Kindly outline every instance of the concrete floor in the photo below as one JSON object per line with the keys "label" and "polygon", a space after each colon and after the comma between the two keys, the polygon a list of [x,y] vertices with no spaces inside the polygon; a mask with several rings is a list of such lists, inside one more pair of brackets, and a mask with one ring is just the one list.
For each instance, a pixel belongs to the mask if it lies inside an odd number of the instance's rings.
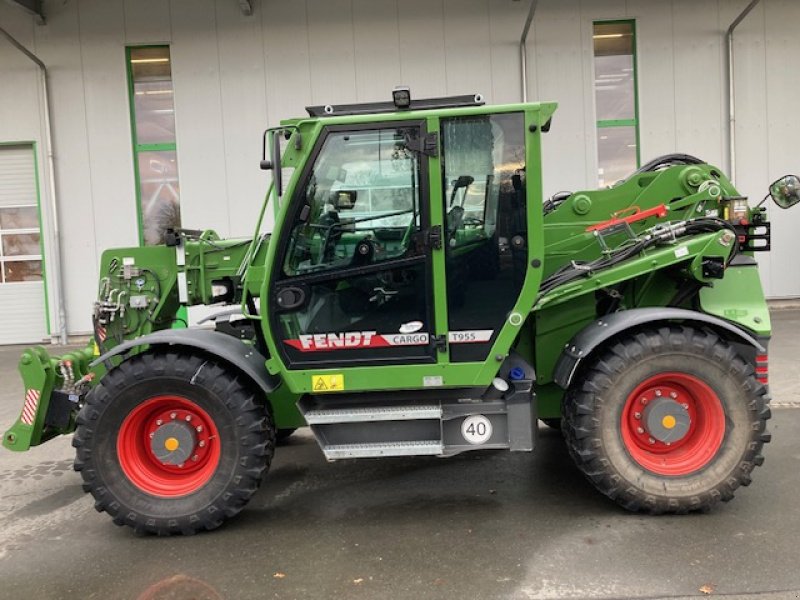
{"label": "concrete floor", "polygon": [[[766,464],[755,472],[754,485],[739,491],[735,500],[704,515],[650,517],[628,514],[595,492],[572,466],[558,433],[543,429],[536,453],[472,453],[445,460],[428,458],[325,462],[310,435],[301,433],[279,449],[266,483],[242,514],[215,532],[187,538],[139,537],[92,510],[92,499],[81,492],[79,476],[73,472],[70,439],[58,439],[22,455],[0,450],[0,598],[107,598],[208,600],[222,598],[641,598],[699,596],[701,587],[737,598],[800,598],[800,554],[796,548],[800,530],[800,477],[800,409],[800,381],[795,370],[800,349],[800,311],[776,311],[770,373],[776,408],[771,426],[774,441],[766,449]],[[13,421],[20,407],[22,389],[13,368],[20,348],[1,348],[0,353],[0,432]]]}

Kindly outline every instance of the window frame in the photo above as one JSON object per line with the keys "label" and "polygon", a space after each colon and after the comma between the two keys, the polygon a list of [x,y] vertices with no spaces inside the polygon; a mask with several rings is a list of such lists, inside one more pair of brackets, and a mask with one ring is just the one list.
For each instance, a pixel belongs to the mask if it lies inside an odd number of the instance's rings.
{"label": "window frame", "polygon": [[[430,245],[425,243],[423,253],[415,256],[394,258],[362,266],[352,266],[287,276],[283,269],[291,244],[291,238],[295,223],[303,206],[303,198],[307,184],[327,139],[333,134],[385,129],[415,128],[422,136],[431,131],[428,119],[391,119],[354,124],[341,123],[323,125],[313,147],[296,177],[291,195],[282,197],[288,204],[285,208],[283,226],[273,233],[276,246],[264,285],[261,308],[267,315],[268,326],[273,335],[278,360],[290,371],[302,371],[312,368],[320,368],[320,362],[327,368],[374,367],[392,365],[405,366],[435,364],[445,359],[432,343],[425,347],[427,352],[415,357],[375,357],[354,359],[348,356],[330,356],[328,352],[314,353],[304,359],[294,359],[282,341],[283,331],[280,319],[287,311],[276,306],[277,292],[284,287],[303,287],[406,267],[421,265],[426,273],[424,279],[427,317],[430,321],[429,338],[434,340],[439,316],[436,311],[436,293],[434,287],[434,254]],[[432,226],[434,216],[431,211],[431,165],[428,155],[420,153],[417,159],[418,177],[417,205],[419,222],[416,238],[421,242]],[[265,308],[265,295],[268,299]]]}
{"label": "window frame", "polygon": [[[175,142],[150,143],[144,144],[138,142],[135,102],[135,91],[131,58],[132,51],[145,48],[165,48],[169,50],[170,70],[172,67],[171,44],[161,43],[159,44],[143,44],[129,45],[125,47],[125,53],[126,75],[128,87],[129,114],[130,119],[133,159],[136,209],[139,245],[145,246],[144,234],[145,228],[142,208],[141,185],[141,175],[139,165],[140,154],[145,152],[170,151],[177,152],[177,129]],[[174,87],[174,80],[170,74],[173,92],[173,111],[175,110]]]}
{"label": "window frame", "polygon": [[[32,154],[36,196],[34,204],[17,205],[19,206],[30,207],[35,206],[39,228],[34,228],[19,230],[8,230],[8,233],[38,233],[40,254],[36,257],[29,258],[28,260],[39,260],[41,264],[41,279],[37,281],[29,281],[5,282],[5,275],[0,272],[0,285],[13,285],[37,283],[40,281],[43,285],[45,312],[45,320],[47,335],[51,334],[49,295],[45,252],[44,225],[42,217],[40,175],[38,157],[38,145],[36,141],[28,140],[14,141],[0,142],[0,147],[30,147]],[[1,260],[0,265],[0,271],[2,271],[5,260]],[[26,260],[21,256],[15,260]]]}
{"label": "window frame", "polygon": [[[348,274],[376,272],[386,269],[386,265],[401,265],[417,261],[424,257],[395,258],[360,267],[348,267],[327,269],[314,272],[295,274],[288,274],[283,270],[291,247],[291,239],[295,224],[303,205],[302,200],[309,179],[328,138],[334,134],[406,127],[411,128],[418,128],[422,134],[426,131],[427,123],[420,119],[391,120],[357,124],[333,124],[324,126],[295,184],[286,216],[286,222],[290,222],[292,226],[281,227],[278,240],[278,250],[275,257],[274,268],[270,269],[270,287],[291,282],[303,283],[337,279],[341,273]],[[429,167],[427,157],[421,153],[417,160],[418,176],[418,186],[416,202],[419,221],[417,235],[431,227],[430,200],[424,194],[430,194],[429,185]],[[430,251],[424,255],[426,261],[430,259]]]}
{"label": "window frame", "polygon": [[[593,98],[595,105],[595,131],[598,136],[596,140],[596,154],[599,164],[599,131],[606,128],[623,127],[633,127],[634,131],[636,147],[636,168],[641,167],[640,120],[638,74],[638,47],[637,42],[636,19],[601,19],[592,21],[592,82]],[[600,25],[613,25],[620,24],[630,25],[632,38],[632,54],[634,97],[634,117],[630,119],[597,119],[597,112],[596,101],[597,95],[596,86],[595,61],[596,57],[594,45],[595,26]]]}

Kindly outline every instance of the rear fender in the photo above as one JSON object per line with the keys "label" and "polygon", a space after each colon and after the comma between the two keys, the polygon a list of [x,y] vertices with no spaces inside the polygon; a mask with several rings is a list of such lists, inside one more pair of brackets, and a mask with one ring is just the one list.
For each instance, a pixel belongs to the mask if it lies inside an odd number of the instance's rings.
{"label": "rear fender", "polygon": [[657,326],[677,322],[707,326],[721,334],[728,340],[752,348],[756,354],[766,354],[767,339],[762,337],[758,339],[733,323],[711,315],[686,309],[663,307],[629,309],[608,315],[595,320],[575,335],[564,348],[556,364],[554,372],[554,381],[564,389],[568,389],[582,363],[600,346],[608,340],[626,331],[641,325],[652,325]]}

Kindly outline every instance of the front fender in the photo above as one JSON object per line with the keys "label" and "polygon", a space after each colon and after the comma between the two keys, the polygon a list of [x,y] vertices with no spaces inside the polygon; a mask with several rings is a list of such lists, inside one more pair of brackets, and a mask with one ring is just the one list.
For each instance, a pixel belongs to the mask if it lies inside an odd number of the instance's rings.
{"label": "front fender", "polygon": [[[268,395],[272,393],[280,384],[280,378],[269,374],[265,366],[266,358],[256,349],[229,335],[212,330],[188,328],[163,330],[122,343],[93,361],[90,366],[94,366],[107,361],[112,357],[122,355],[133,349],[145,346],[171,346],[195,349],[221,360],[239,371]],[[106,363],[107,369],[112,366]]]}
{"label": "front fender", "polygon": [[755,349],[757,354],[766,354],[766,349],[760,341],[739,327],[726,320],[704,313],[685,309],[664,307],[630,309],[607,315],[595,320],[575,335],[564,348],[556,364],[554,372],[554,381],[565,390],[569,387],[581,363],[588,358],[591,353],[605,341],[629,329],[643,325],[662,325],[671,322],[691,323],[709,326],[731,340],[751,346]]}

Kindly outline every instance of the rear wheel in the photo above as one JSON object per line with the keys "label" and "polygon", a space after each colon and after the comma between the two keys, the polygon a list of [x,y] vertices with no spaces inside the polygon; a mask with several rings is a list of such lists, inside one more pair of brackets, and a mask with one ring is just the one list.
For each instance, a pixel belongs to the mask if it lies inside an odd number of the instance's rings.
{"label": "rear wheel", "polygon": [[95,497],[97,510],[109,512],[116,524],[130,526],[138,531],[165,535],[214,529],[241,510],[255,492],[271,461],[275,443],[275,429],[269,412],[248,386],[220,365],[199,356],[174,353],[147,352],[126,361],[110,371],[91,392],[79,416],[73,444],[77,449],[75,468],[83,477],[85,490]]}
{"label": "rear wheel", "polygon": [[765,423],[770,417],[767,388],[755,379],[753,369],[726,343],[710,332],[684,327],[666,327],[655,331],[645,331],[620,340],[604,352],[584,373],[578,386],[568,393],[564,406],[565,438],[574,461],[596,488],[626,508],[654,513],[679,513],[708,508],[719,501],[729,501],[739,485],[749,485],[751,471],[763,462],[762,447],[769,439]]}

